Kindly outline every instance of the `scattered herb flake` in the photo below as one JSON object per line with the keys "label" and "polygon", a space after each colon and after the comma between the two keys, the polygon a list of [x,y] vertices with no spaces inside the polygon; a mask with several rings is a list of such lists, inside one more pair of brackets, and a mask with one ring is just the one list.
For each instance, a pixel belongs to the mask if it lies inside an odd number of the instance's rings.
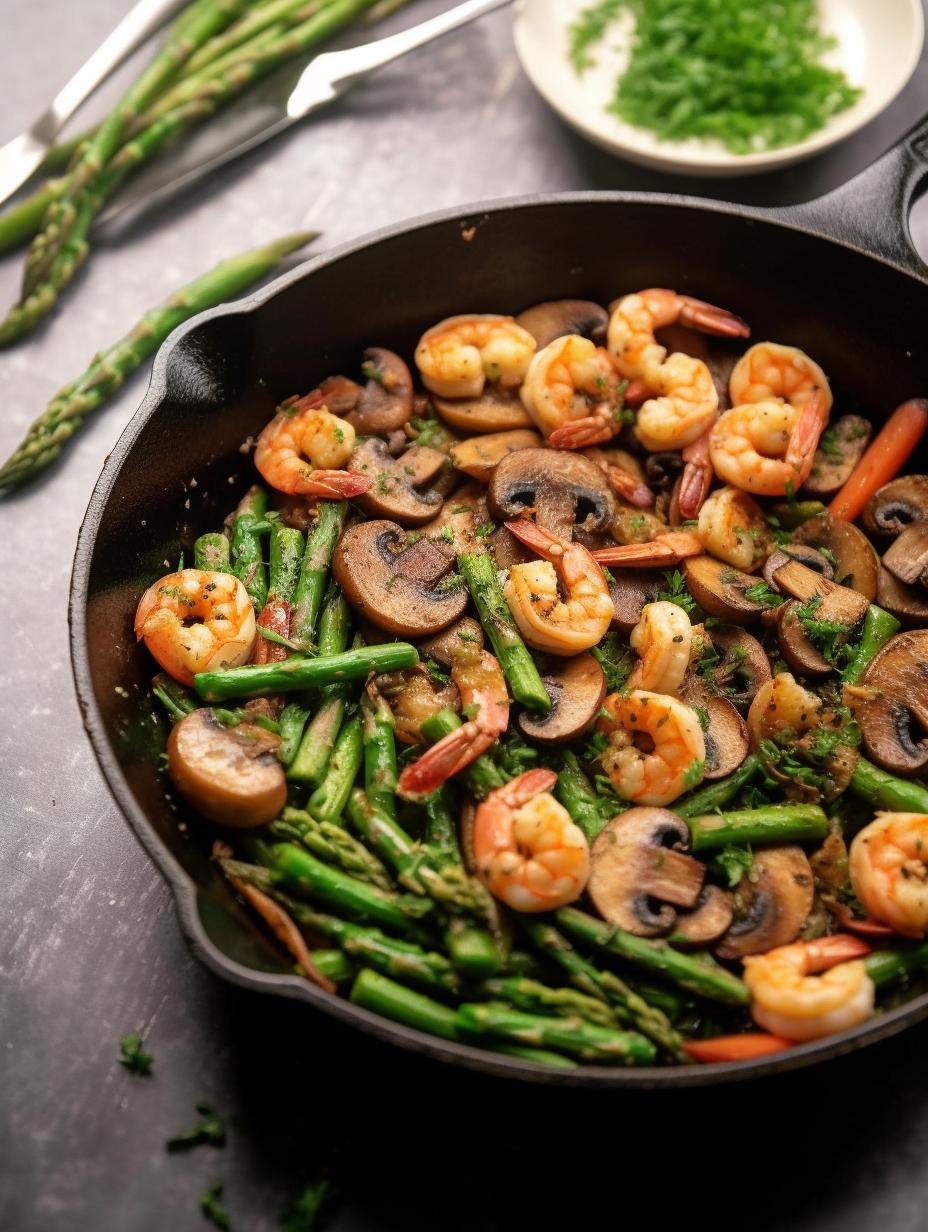
{"label": "scattered herb flake", "polygon": [[199,1201],[200,1208],[204,1218],[211,1222],[218,1228],[228,1231],[231,1227],[230,1218],[227,1212],[220,1202],[223,1190],[223,1182],[217,1182],[201,1194]]}
{"label": "scattered herb flake", "polygon": [[202,1144],[220,1147],[224,1145],[226,1140],[225,1126],[221,1118],[205,1103],[197,1103],[196,1110],[202,1118],[188,1129],[168,1139],[165,1148],[170,1152],[187,1150]]}
{"label": "scattered herb flake", "polygon": [[119,1061],[129,1072],[143,1076],[150,1076],[154,1059],[152,1055],[144,1051],[142,1047],[143,1041],[141,1035],[137,1033],[130,1033],[120,1039],[120,1054]]}

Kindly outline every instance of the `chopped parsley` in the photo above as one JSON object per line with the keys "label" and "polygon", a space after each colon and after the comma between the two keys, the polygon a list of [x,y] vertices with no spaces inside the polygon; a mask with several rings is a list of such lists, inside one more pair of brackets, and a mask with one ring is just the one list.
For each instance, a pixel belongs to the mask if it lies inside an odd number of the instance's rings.
{"label": "chopped parsley", "polygon": [[320,1219],[325,1207],[330,1203],[334,1196],[334,1187],[328,1179],[322,1179],[309,1183],[291,1204],[284,1210],[281,1220],[281,1232],[316,1232],[320,1225]]}
{"label": "chopped parsley", "polygon": [[216,1182],[200,1196],[199,1203],[203,1216],[217,1227],[227,1231],[231,1228],[230,1218],[227,1212],[220,1202],[223,1190],[223,1182]]}
{"label": "chopped parsley", "polygon": [[431,680],[441,685],[446,685],[450,683],[450,675],[444,671],[437,661],[430,657],[425,660],[426,669]]}
{"label": "chopped parsley", "polygon": [[688,790],[696,786],[702,779],[704,771],[704,761],[701,759],[693,759],[684,776],[684,788]]}
{"label": "chopped parsley", "polygon": [[336,443],[340,444],[344,443],[345,437],[344,431],[340,427],[336,426],[333,432],[333,435]]}
{"label": "chopped parsley", "polygon": [[186,1150],[204,1144],[221,1147],[225,1144],[226,1138],[225,1126],[221,1118],[206,1103],[197,1103],[196,1110],[202,1118],[188,1129],[168,1139],[166,1143],[166,1149],[171,1152]]}
{"label": "chopped parsley", "polygon": [[754,867],[754,860],[752,851],[749,846],[741,846],[730,844],[724,847],[716,853],[713,862],[720,866],[727,880],[728,889],[734,889],[746,875],[750,877]]}
{"label": "chopped parsley", "polygon": [[603,575],[607,583],[615,583],[616,579],[607,566],[603,565],[601,568]]}
{"label": "chopped parsley", "polygon": [[424,418],[413,418],[410,423],[416,434],[416,443],[420,445],[439,449],[449,441],[449,435],[443,424],[438,419]]}
{"label": "chopped parsley", "polygon": [[385,387],[388,383],[387,375],[384,369],[378,365],[370,361],[365,361],[361,367],[362,374],[370,380],[372,380]]}
{"label": "chopped parsley", "polygon": [[388,592],[391,591],[394,585],[401,575],[398,573],[394,573],[385,581],[385,588]]}
{"label": "chopped parsley", "polygon": [[743,591],[744,597],[750,602],[769,607],[778,607],[784,603],[784,598],[773,590],[765,581],[759,581]]}
{"label": "chopped parsley", "polygon": [[476,537],[484,540],[490,537],[496,529],[495,523],[491,521],[487,521],[474,527],[474,533]]}
{"label": "chopped parsley", "polygon": [[120,1041],[120,1052],[119,1063],[131,1073],[143,1076],[150,1076],[154,1059],[152,1055],[144,1051],[142,1047],[143,1041],[141,1035],[137,1033],[132,1033],[123,1037]]}
{"label": "chopped parsley", "polygon": [[609,693],[623,691],[632,669],[631,655],[629,649],[623,645],[617,632],[607,632],[601,640],[599,646],[592,648],[591,652],[602,668],[606,678],[607,689]]}
{"label": "chopped parsley", "polygon": [[665,587],[657,593],[656,600],[670,602],[679,606],[691,617],[700,613],[696,601],[687,590],[684,574],[679,570],[672,570],[664,573]]}
{"label": "chopped parsley", "polygon": [[451,573],[437,584],[434,589],[436,593],[442,595],[456,592],[466,586],[466,582],[462,575],[455,573]]}
{"label": "chopped parsley", "polygon": [[795,614],[804,632],[814,646],[830,664],[836,664],[840,653],[846,642],[850,627],[845,622],[819,619],[816,615],[822,603],[822,596],[815,594],[805,603],[795,609]]}
{"label": "chopped parsley", "polygon": [[709,726],[710,718],[708,710],[703,705],[695,704],[693,707],[699,721],[701,727],[704,732],[708,730]]}
{"label": "chopped parsley", "polygon": [[454,543],[454,533],[450,524],[446,524],[442,529],[440,533],[439,538],[450,545]]}

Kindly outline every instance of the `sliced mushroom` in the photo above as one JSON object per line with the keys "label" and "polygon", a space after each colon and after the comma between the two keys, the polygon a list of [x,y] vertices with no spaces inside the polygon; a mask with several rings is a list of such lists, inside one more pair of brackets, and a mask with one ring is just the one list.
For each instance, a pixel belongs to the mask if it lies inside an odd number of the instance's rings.
{"label": "sliced mushroom", "polygon": [[792,536],[792,542],[783,549],[795,558],[795,548],[799,545],[806,545],[831,555],[834,561],[834,571],[824,575],[856,591],[872,602],[876,595],[879,571],[879,557],[867,537],[851,523],[834,519],[830,514],[826,513],[805,521]]}
{"label": "sliced mushroom", "polygon": [[854,713],[860,727],[862,742],[868,756],[891,773],[912,774],[928,764],[928,630],[911,630],[896,635],[880,650],[864,673],[854,694]]}
{"label": "sliced mushroom", "polygon": [[351,526],[341,537],[333,557],[333,572],[348,601],[356,611],[385,631],[401,637],[423,637],[440,631],[462,615],[467,603],[467,591],[464,587],[442,588],[442,583],[451,573],[454,562],[432,541],[424,538],[407,548],[404,531],[392,521],[378,520]]}
{"label": "sliced mushroom", "polygon": [[715,952],[722,959],[737,959],[748,955],[761,953],[796,940],[812,908],[814,893],[814,878],[808,859],[800,846],[782,845],[755,852],[753,869],[750,875],[742,878],[736,893],[735,905],[740,917],[730,928]]}
{"label": "sliced mushroom", "polygon": [[489,537],[487,543],[499,570],[509,570],[513,565],[525,563],[533,559],[532,553],[512,535],[506,526],[499,526]]}
{"label": "sliced mushroom", "polygon": [[533,336],[539,350],[560,337],[572,334],[577,334],[590,338],[599,345],[605,338],[609,315],[601,305],[591,301],[565,299],[544,302],[527,309],[516,317],[516,322]]}
{"label": "sliced mushroom", "polygon": [[681,699],[706,716],[702,721],[705,751],[703,780],[713,780],[726,777],[741,765],[750,750],[747,731],[744,720],[735,707],[728,699],[717,694],[710,694],[701,676],[691,673],[687,678],[681,691]]}
{"label": "sliced mushroom", "polygon": [[421,643],[420,650],[426,655],[448,666],[454,661],[455,651],[462,641],[476,644],[483,648],[485,640],[483,629],[479,622],[471,616],[465,616],[448,628]]}
{"label": "sliced mushroom", "polygon": [[575,529],[583,533],[592,533],[607,529],[612,522],[615,504],[605,476],[595,463],[576,453],[537,447],[509,454],[496,466],[490,481],[487,497],[491,515],[500,522],[514,519],[532,510],[538,524],[560,536],[570,538]]}
{"label": "sliced mushroom", "polygon": [[757,585],[757,579],[709,556],[698,556],[685,560],[684,567],[688,591],[708,615],[739,623],[759,618],[766,609],[764,604],[746,598],[744,591]]}
{"label": "sliced mushroom", "polygon": [[805,602],[817,596],[821,601],[814,613],[817,619],[841,622],[849,626],[855,625],[865,614],[869,605],[867,598],[857,591],[829,580],[779,551],[769,561],[772,584],[782,593]]}
{"label": "sliced mushroom", "polygon": [[360,391],[355,408],[343,416],[355,429],[359,435],[384,435],[403,427],[413,415],[413,381],[408,367],[398,355],[384,348],[374,347],[366,350],[363,355],[363,370],[368,379],[367,384]]}
{"label": "sliced mushroom", "polygon": [[517,391],[509,390],[487,384],[481,397],[469,399],[451,399],[432,395],[431,400],[436,410],[443,420],[460,431],[471,433],[491,433],[533,427],[533,422],[522,404]]}
{"label": "sliced mushroom", "polygon": [[474,482],[468,482],[453,492],[445,501],[438,516],[420,528],[418,534],[432,540],[449,558],[454,559],[461,553],[475,551],[479,545],[475,532],[476,526],[484,524],[488,517],[484,487]]}
{"label": "sliced mushroom", "polygon": [[797,613],[801,605],[798,601],[792,600],[778,608],[776,613],[778,641],[784,658],[792,669],[806,675],[823,677],[833,671],[833,667],[814,645],[807,635],[798,617]]}
{"label": "sliced mushroom", "polygon": [[695,906],[691,911],[678,911],[672,938],[674,945],[704,946],[713,942],[723,935],[732,923],[734,915],[731,894],[713,884],[705,884]]}
{"label": "sliced mushroom", "polygon": [[541,437],[537,432],[526,429],[517,429],[512,431],[493,433],[488,435],[471,437],[452,446],[451,456],[454,467],[483,483],[489,483],[495,468],[504,457],[513,452],[541,446]]}
{"label": "sliced mushroom", "polygon": [[630,633],[640,620],[642,608],[648,603],[655,601],[663,585],[663,578],[653,570],[643,569],[611,569],[614,581],[609,583],[609,590],[615,610],[612,627],[625,633]]}
{"label": "sliced mushroom", "polygon": [[923,588],[908,586],[900,581],[881,564],[879,573],[876,598],[877,604],[895,616],[906,628],[928,625],[928,597]]}
{"label": "sliced mushroom", "polygon": [[785,544],[780,551],[772,553],[764,564],[763,573],[764,578],[768,585],[774,586],[772,574],[773,568],[782,563],[779,559],[781,555],[786,555],[813,570],[822,576],[830,580],[834,579],[834,569],[832,563],[817,549],[810,546],[799,544]]}
{"label": "sliced mushroom", "polygon": [[368,475],[373,482],[368,491],[355,499],[370,516],[388,518],[406,527],[420,526],[435,518],[442,506],[443,494],[426,486],[443,473],[446,465],[445,454],[425,446],[414,445],[398,458],[392,457],[383,441],[372,436],[358,444],[352,453],[348,469]]}
{"label": "sliced mushroom", "polygon": [[591,849],[591,870],[587,890],[591,900],[604,919],[638,936],[653,936],[671,929],[676,917],[675,906],[693,907],[698,900],[705,876],[705,867],[700,861],[673,848],[689,844],[689,829],[681,818],[664,808],[636,806],[612,819],[596,838]]}
{"label": "sliced mushroom", "polygon": [[708,670],[715,687],[724,697],[737,707],[747,708],[759,689],[773,678],[769,659],[760,642],[745,630],[731,626],[723,628],[714,628],[706,632],[721,661]]}
{"label": "sliced mushroom", "polygon": [[911,525],[928,519],[928,476],[915,474],[901,476],[882,486],[871,498],[864,511],[862,518],[865,528],[874,535],[893,538]]}
{"label": "sliced mushroom", "polygon": [[584,653],[569,659],[560,661],[557,670],[542,677],[547,692],[552,702],[552,710],[542,718],[526,711],[520,712],[517,719],[518,726],[525,736],[543,745],[555,745],[565,743],[582,736],[598,716],[606,691],[606,680],[601,666],[591,654]]}
{"label": "sliced mushroom", "polygon": [[803,487],[803,494],[819,497],[834,495],[843,486],[856,466],[868,444],[872,429],[869,421],[858,415],[846,415],[834,421],[823,435],[823,442],[816,451],[811,472]]}
{"label": "sliced mushroom", "polygon": [[173,726],[167,745],[168,773],[177,790],[202,816],[215,823],[234,828],[248,828],[263,825],[275,818],[286,804],[287,792],[284,770],[276,755],[279,737],[249,722],[230,727],[220,723],[212,709],[202,708],[193,711]]}
{"label": "sliced mushroom", "polygon": [[928,522],[918,522],[902,531],[883,555],[883,564],[899,581],[910,585],[917,582],[928,587]]}

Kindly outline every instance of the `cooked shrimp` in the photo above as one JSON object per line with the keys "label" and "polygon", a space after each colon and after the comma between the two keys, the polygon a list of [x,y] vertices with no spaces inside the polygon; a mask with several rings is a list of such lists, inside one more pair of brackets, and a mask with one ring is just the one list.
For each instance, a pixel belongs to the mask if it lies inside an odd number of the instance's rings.
{"label": "cooked shrimp", "polygon": [[780,672],[762,686],[755,695],[748,712],[747,723],[753,747],[757,748],[761,741],[774,737],[783,732],[804,733],[822,725],[823,702],[817,695],[803,688],[790,672]]}
{"label": "cooked shrimp", "polygon": [[657,538],[643,543],[626,544],[595,550],[591,553],[599,565],[631,567],[658,567],[665,568],[678,563],[686,558],[703,554],[703,546],[697,535],[689,531],[669,531]]}
{"label": "cooked shrimp", "polygon": [[479,643],[462,641],[449,652],[451,678],[459,691],[463,714],[473,714],[458,728],[439,740],[401,773],[398,785],[399,792],[409,798],[430,794],[449,778],[463,770],[490,747],[507,728],[509,716],[509,702],[505,679],[495,657],[483,649]]}
{"label": "cooked shrimp", "polygon": [[721,416],[710,434],[710,456],[715,472],[726,482],[757,495],[778,496],[799,488],[810,475],[819,441],[832,405],[831,389],[823,370],[799,348],[766,342],[751,347],[734,367],[728,386],[733,406]]}
{"label": "cooked shrimp", "polygon": [[639,621],[630,634],[630,644],[639,656],[639,662],[629,678],[629,687],[662,694],[674,695],[678,693],[689,665],[693,630],[688,614],[675,603],[660,601],[644,604]]}
{"label": "cooked shrimp", "polygon": [[583,833],[550,792],[558,776],[553,770],[537,768],[524,773],[504,786],[492,791],[476,810],[473,833],[473,851],[478,878],[489,892],[515,910],[524,913],[549,911],[572,902],[582,893],[589,876],[590,860],[588,843]]}
{"label": "cooked shrimp", "polygon": [[697,535],[706,551],[716,558],[738,569],[749,572],[765,559],[771,544],[771,534],[762,510],[752,497],[735,487],[727,486],[714,492],[706,501],[699,513]]}
{"label": "cooked shrimp", "polygon": [[[516,623],[529,646],[558,655],[574,655],[599,644],[614,617],[615,610],[602,569],[586,548],[579,544],[563,540],[525,519],[505,524],[507,529],[521,542],[544,558],[513,566],[504,587],[504,594]],[[566,599],[561,598],[558,586],[559,580],[566,593]]]}
{"label": "cooked shrimp", "polygon": [[928,932],[928,814],[879,812],[875,820],[858,833],[851,844],[849,869],[853,889],[870,916],[890,926],[901,935],[913,938],[923,938]]}
{"label": "cooked shrimp", "polygon": [[187,568],[163,577],[146,590],[138,604],[134,625],[137,639],[144,640],[147,648],[164,670],[181,683],[192,686],[196,672],[242,665],[250,659],[256,636],[256,621],[252,602],[242,582],[231,574]]}
{"label": "cooked shrimp", "polygon": [[434,681],[423,663],[415,667],[394,673],[385,674],[376,678],[377,687],[387,702],[394,716],[396,740],[407,745],[425,744],[425,740],[421,733],[421,724],[444,709],[457,709],[460,699],[457,687],[453,682],[442,684]]}
{"label": "cooked shrimp", "polygon": [[758,1025],[785,1039],[800,1042],[819,1038],[857,1025],[871,1016],[874,1008],[875,987],[862,960],[870,948],[856,937],[839,935],[781,946],[766,953],[745,958],[743,979],[752,993],[752,1016]]}
{"label": "cooked shrimp", "polygon": [[646,484],[642,470],[636,458],[622,450],[611,450],[607,451],[594,447],[583,449],[584,455],[592,461],[603,471],[610,486],[622,499],[637,508],[651,508],[655,502],[654,494]]}
{"label": "cooked shrimp", "polygon": [[682,450],[682,458],[684,465],[677,497],[677,505],[681,517],[685,519],[697,518],[709,492],[714,476],[709,451],[710,432],[706,432]]}
{"label": "cooked shrimp", "polygon": [[277,489],[290,495],[314,496],[332,499],[345,499],[364,493],[372,482],[368,476],[337,469],[349,460],[355,439],[355,431],[349,423],[331,414],[321,403],[319,390],[306,397],[282,406],[258,436],[254,457],[256,467],[266,481]]}
{"label": "cooked shrimp", "polygon": [[677,322],[709,333],[733,337],[749,335],[748,326],[739,318],[724,310],[666,289],[649,289],[620,298],[613,307],[607,334],[608,349],[616,368],[623,377],[642,379],[653,393],[640,407],[636,421],[636,433],[644,448],[654,451],[681,448],[692,443],[712,425],[718,410],[718,396],[710,370],[703,361],[680,352],[671,353],[655,339],[655,330]]}
{"label": "cooked shrimp", "polygon": [[609,440],[618,430],[615,418],[619,395],[619,378],[606,350],[580,335],[566,335],[556,339],[533,357],[520,392],[523,405],[553,448],[576,448]]}
{"label": "cooked shrimp", "polygon": [[535,339],[511,317],[497,314],[472,314],[449,317],[425,332],[416,348],[415,360],[425,386],[439,396],[451,398],[477,398],[482,394],[487,380],[506,388],[516,388],[522,383],[536,349]]}
{"label": "cooked shrimp", "polygon": [[706,745],[697,713],[682,701],[657,693],[631,688],[627,693],[614,693],[605,698],[604,707],[609,716],[600,718],[596,728],[608,736],[608,748],[600,759],[604,771],[621,797],[637,804],[661,806],[671,803],[686,790],[697,785],[702,779]]}

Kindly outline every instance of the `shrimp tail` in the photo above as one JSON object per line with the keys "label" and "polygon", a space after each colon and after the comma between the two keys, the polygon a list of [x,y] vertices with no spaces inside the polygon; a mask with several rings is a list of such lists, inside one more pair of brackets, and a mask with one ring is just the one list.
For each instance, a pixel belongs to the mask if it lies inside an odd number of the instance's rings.
{"label": "shrimp tail", "polygon": [[623,400],[626,406],[635,407],[639,406],[653,396],[653,390],[647,382],[640,378],[635,378],[630,381],[625,391]]}
{"label": "shrimp tail", "polygon": [[562,555],[564,549],[567,545],[556,536],[542,527],[526,518],[522,518],[517,520],[505,523],[506,528],[510,531],[517,540],[535,552],[544,559],[551,560]]}
{"label": "shrimp tail", "polygon": [[682,302],[679,318],[680,323],[708,334],[727,337],[750,337],[750,328],[744,320],[731,312],[708,303],[688,296],[680,296]]}
{"label": "shrimp tail", "polygon": [[502,787],[495,789],[493,794],[495,799],[511,809],[520,808],[541,793],[547,791],[554,786],[558,776],[556,772],[547,768],[536,767],[525,772]]}
{"label": "shrimp tail", "polygon": [[696,518],[709,492],[714,474],[710,459],[709,446],[710,429],[682,451],[684,466],[677,501],[679,511],[682,517],[688,519]]}
{"label": "shrimp tail", "polygon": [[870,945],[861,938],[847,934],[836,934],[806,942],[805,947],[808,963],[808,969],[810,973],[822,972],[842,963],[865,957],[871,950]]}
{"label": "shrimp tail", "polygon": [[644,482],[617,466],[608,465],[603,469],[610,487],[627,502],[639,508],[651,508],[654,503],[654,495]]}
{"label": "shrimp tail", "polygon": [[574,420],[555,429],[548,437],[548,444],[553,448],[571,450],[608,442],[617,432],[617,426],[610,417],[594,415]]}
{"label": "shrimp tail", "polygon": [[594,550],[591,554],[600,565],[613,566],[666,566],[703,553],[703,547],[696,535],[688,531],[671,532],[653,541]]}
{"label": "shrimp tail", "polygon": [[315,496],[335,500],[350,499],[364,493],[370,488],[372,481],[370,477],[359,473],[336,470],[313,470],[300,480],[297,488],[298,494]]}
{"label": "shrimp tail", "polygon": [[469,721],[442,738],[402,771],[398,783],[398,792],[407,799],[431,794],[445,782],[470,764],[494,742],[495,736],[487,732],[482,732],[475,721]]}
{"label": "shrimp tail", "polygon": [[828,420],[828,409],[826,399],[821,391],[817,391],[809,400],[801,411],[791,434],[784,461],[795,470],[801,484],[809,476],[820,439]]}

